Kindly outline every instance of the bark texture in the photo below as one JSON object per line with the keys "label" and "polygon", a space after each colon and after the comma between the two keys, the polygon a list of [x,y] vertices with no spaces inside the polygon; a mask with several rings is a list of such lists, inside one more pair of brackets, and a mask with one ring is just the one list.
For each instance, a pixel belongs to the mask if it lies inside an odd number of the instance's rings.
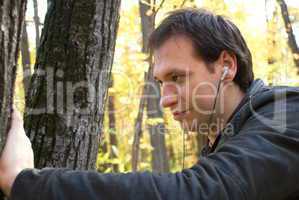
{"label": "bark texture", "polygon": [[26,131],[31,140],[34,150],[36,167],[65,167],[75,169],[94,169],[98,152],[99,136],[102,126],[104,107],[114,54],[115,43],[119,19],[120,0],[50,0],[48,4],[48,11],[45,20],[33,76],[30,85],[28,103],[25,116],[25,125]]}
{"label": "bark texture", "polygon": [[12,109],[13,98],[15,77],[16,77],[16,70],[17,60],[20,43],[20,39],[22,31],[22,27],[24,20],[26,5],[26,0],[1,0],[0,3],[0,68],[0,131],[0,151],[2,151],[6,140],[6,136],[10,126],[10,120]]}

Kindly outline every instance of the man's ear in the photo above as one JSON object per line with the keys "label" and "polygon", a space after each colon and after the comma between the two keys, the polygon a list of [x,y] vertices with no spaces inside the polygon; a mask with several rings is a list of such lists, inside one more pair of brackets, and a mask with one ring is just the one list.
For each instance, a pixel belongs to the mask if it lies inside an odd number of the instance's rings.
{"label": "man's ear", "polygon": [[223,66],[222,73],[223,75],[224,71],[224,67],[227,67],[227,71],[225,77],[224,76],[223,80],[228,81],[233,81],[233,80],[236,75],[237,71],[237,60],[235,54],[229,53],[228,51],[224,50],[223,50],[220,55],[218,61],[219,65]]}

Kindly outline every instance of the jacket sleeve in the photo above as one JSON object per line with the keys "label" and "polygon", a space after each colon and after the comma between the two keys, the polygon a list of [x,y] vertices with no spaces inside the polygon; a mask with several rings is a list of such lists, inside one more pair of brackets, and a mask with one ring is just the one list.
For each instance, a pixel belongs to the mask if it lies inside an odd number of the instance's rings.
{"label": "jacket sleeve", "polygon": [[94,172],[82,171],[77,171],[62,169],[24,170],[18,176],[13,186],[12,191],[11,200],[80,200],[84,199],[93,200],[136,200],[140,199],[145,200],[159,199],[168,200],[190,200],[198,199],[207,200],[213,199],[222,200],[263,199],[280,200],[292,195],[299,190],[298,186],[299,178],[299,149],[298,130],[289,130],[288,136],[275,133],[269,130],[259,131],[258,127],[250,129],[247,133],[236,136],[222,146],[219,151],[203,159],[190,169],[186,169],[179,173],[152,173],[102,174]]}
{"label": "jacket sleeve", "polygon": [[65,169],[24,170],[17,177],[11,192],[11,200],[105,200],[150,200],[154,199],[173,200],[239,200],[264,199],[278,200],[294,198],[299,191],[299,150],[298,109],[297,105],[292,108],[294,114],[287,117],[288,123],[285,131],[281,132],[276,128],[265,126],[262,121],[255,118],[249,119],[239,134],[226,141],[216,152],[204,157],[195,166],[177,173],[152,173],[146,172],[140,173],[112,174],[104,174],[88,171],[77,171]]}

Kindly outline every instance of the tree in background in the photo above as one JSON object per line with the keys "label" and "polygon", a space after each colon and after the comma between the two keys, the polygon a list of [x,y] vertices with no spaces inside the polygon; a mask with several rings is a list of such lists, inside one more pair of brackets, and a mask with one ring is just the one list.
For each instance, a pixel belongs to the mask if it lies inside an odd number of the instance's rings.
{"label": "tree in background", "polygon": [[280,6],[282,17],[284,22],[285,28],[288,38],[288,44],[293,54],[294,63],[298,69],[298,74],[299,72],[299,48],[296,41],[295,34],[294,36],[292,25],[289,16],[288,8],[287,5],[284,0],[277,0],[277,1]]}
{"label": "tree in background", "polygon": [[[116,135],[116,120],[115,101],[115,97],[112,93],[108,98],[108,105],[109,115],[108,113],[109,119],[109,134],[110,152],[110,159],[116,159],[118,155],[117,152],[118,141]],[[119,170],[118,164],[116,163],[114,163],[112,164],[113,172],[118,172]],[[110,82],[111,86],[109,87],[112,87],[113,83],[113,79],[112,78]]]}
{"label": "tree in background", "polygon": [[[163,113],[160,107],[160,87],[158,82],[154,79],[153,74],[153,64],[152,59],[150,56],[147,60],[149,67],[149,69],[145,76],[143,94],[141,97],[139,110],[138,115],[136,121],[136,129],[133,145],[132,158],[133,171],[137,170],[138,157],[138,153],[139,149],[137,145],[138,145],[141,135],[141,129],[143,110],[146,104],[148,126],[150,137],[151,146],[153,147],[152,152],[152,170],[158,172],[168,172],[169,170],[168,159],[165,142],[165,127],[163,121]],[[164,1],[162,1],[157,7],[156,1],[152,2],[153,4],[151,6],[151,1],[148,0],[144,1],[139,1],[139,9],[141,20],[142,44],[142,53],[149,54],[148,42],[150,34],[154,30],[155,26],[155,17],[158,11],[163,5]]]}
{"label": "tree in background", "polygon": [[38,12],[38,2],[37,0],[33,0],[34,14],[33,21],[34,19],[35,31],[35,38],[36,50],[37,50],[40,44],[40,29],[39,31],[40,24],[40,20]]}
{"label": "tree in background", "polygon": [[36,167],[66,167],[74,169],[94,169],[98,151],[99,135],[101,131],[104,106],[113,59],[116,35],[118,27],[120,0],[80,0],[76,1],[66,0],[52,0],[49,4],[35,64],[35,70],[29,88],[28,106],[25,110],[25,130],[31,140],[34,152]]}
{"label": "tree in background", "polygon": [[[27,95],[31,77],[31,62],[28,37],[27,28],[27,24],[25,20],[23,27],[23,30],[21,40],[21,50],[22,64],[23,80],[24,96],[25,100],[28,99]],[[25,108],[27,104],[25,101]]]}

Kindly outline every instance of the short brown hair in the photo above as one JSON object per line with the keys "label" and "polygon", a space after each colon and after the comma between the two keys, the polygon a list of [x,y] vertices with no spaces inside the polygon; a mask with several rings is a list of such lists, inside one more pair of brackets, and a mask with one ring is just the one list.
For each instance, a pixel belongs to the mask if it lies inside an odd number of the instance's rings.
{"label": "short brown hair", "polygon": [[254,78],[254,75],[252,69],[252,56],[242,35],[238,28],[234,23],[220,15],[216,15],[211,12],[204,9],[188,8],[180,9],[170,12],[166,18],[161,23],[152,33],[149,40],[149,48],[151,52],[155,49],[159,48],[166,40],[175,35],[184,35],[191,39],[197,55],[199,56],[208,64],[215,62],[219,57],[222,51],[225,50],[230,53],[235,55],[237,59],[237,73],[233,81],[245,92],[250,85]]}

